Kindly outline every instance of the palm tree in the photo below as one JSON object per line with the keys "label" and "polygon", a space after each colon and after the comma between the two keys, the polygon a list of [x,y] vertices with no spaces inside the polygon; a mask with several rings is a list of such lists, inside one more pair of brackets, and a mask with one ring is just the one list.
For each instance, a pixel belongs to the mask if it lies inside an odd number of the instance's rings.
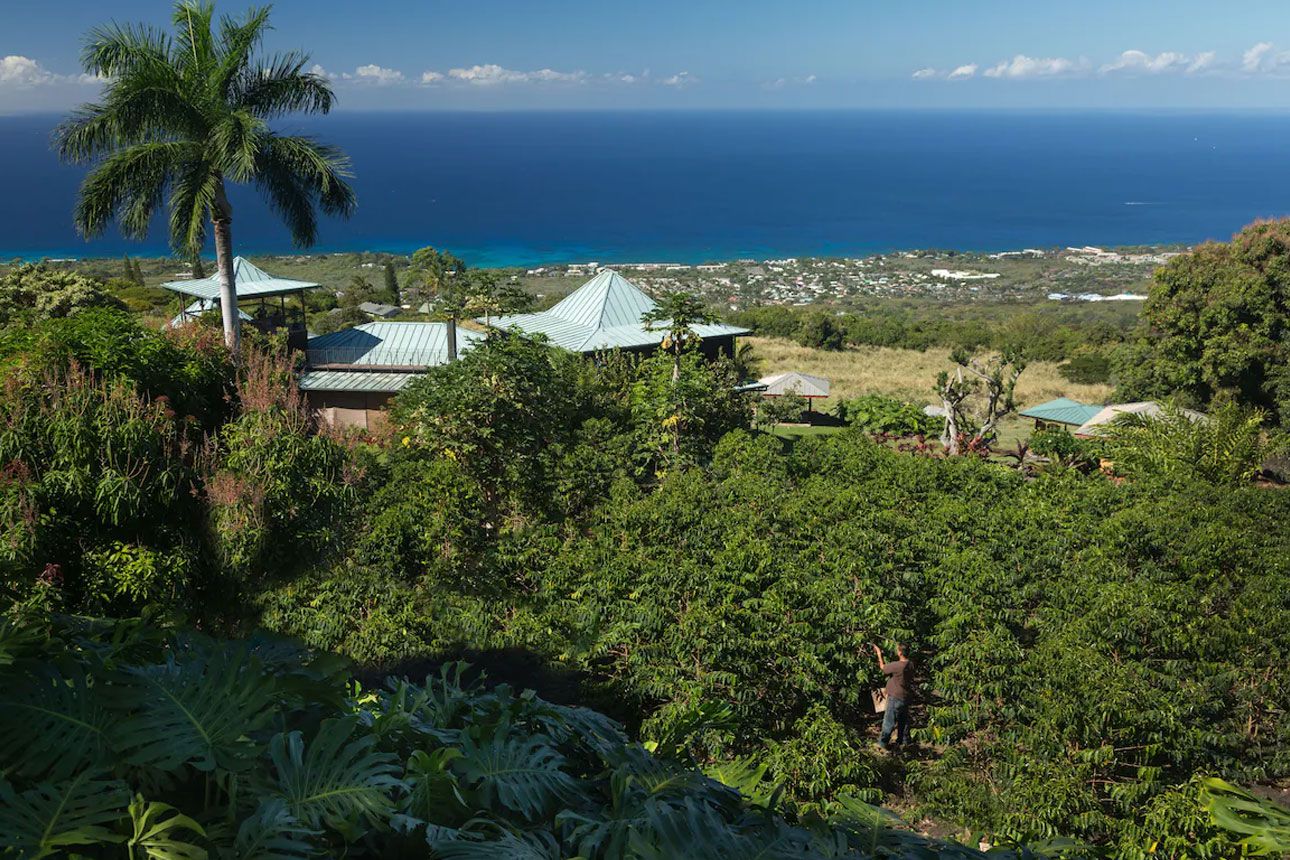
{"label": "palm tree", "polygon": [[269,8],[251,9],[241,20],[223,17],[216,32],[212,4],[188,0],[175,5],[173,35],[144,26],[110,25],[90,31],[82,57],[86,72],[106,79],[102,100],[78,108],[55,132],[55,144],[64,160],[95,164],[81,187],[73,219],[85,237],[99,236],[114,219],[128,238],[144,238],[155,210],[164,203],[169,212],[169,239],[177,251],[195,255],[205,242],[208,224],[213,228],[226,344],[237,353],[240,337],[233,268],[232,211],[227,192],[227,183],[254,183],[285,222],[298,246],[307,247],[316,241],[318,208],[328,215],[349,215],[355,204],[347,156],[308,137],[280,135],[269,129],[268,122],[287,113],[328,113],[336,99],[326,79],[305,69],[309,56],[294,51],[262,59],[254,55],[268,27]]}

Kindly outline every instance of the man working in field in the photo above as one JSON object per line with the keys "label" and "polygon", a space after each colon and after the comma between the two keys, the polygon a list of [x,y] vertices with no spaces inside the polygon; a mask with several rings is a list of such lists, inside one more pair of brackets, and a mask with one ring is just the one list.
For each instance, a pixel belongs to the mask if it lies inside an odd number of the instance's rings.
{"label": "man working in field", "polygon": [[884,749],[888,749],[893,731],[896,733],[896,746],[902,746],[909,743],[910,720],[908,707],[912,685],[912,668],[907,655],[907,647],[903,644],[896,644],[896,661],[885,662],[882,650],[876,645],[871,645],[881,670],[888,678],[885,688],[886,698],[886,706],[879,744]]}

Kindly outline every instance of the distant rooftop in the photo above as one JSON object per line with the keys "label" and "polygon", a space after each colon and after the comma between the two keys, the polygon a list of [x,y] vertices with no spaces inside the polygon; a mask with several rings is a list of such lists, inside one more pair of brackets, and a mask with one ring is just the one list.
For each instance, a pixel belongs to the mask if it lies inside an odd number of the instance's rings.
{"label": "distant rooftop", "polygon": [[[235,293],[238,298],[264,298],[318,288],[318,283],[273,277],[241,256],[234,258],[234,273]],[[161,286],[166,289],[218,304],[222,280],[217,272],[208,278],[165,282]]]}
{"label": "distant rooftop", "polygon": [[1061,397],[1018,412],[1020,416],[1038,420],[1078,427],[1093,418],[1103,407],[1085,404],[1065,397]]}
{"label": "distant rooftop", "polygon": [[828,379],[803,373],[798,371],[790,371],[762,378],[759,383],[764,386],[764,395],[769,396],[781,396],[792,393],[809,398],[827,398],[830,393],[830,383]]}
{"label": "distant rooftop", "polygon": [[[420,369],[447,363],[447,324],[442,322],[408,322],[376,321],[332,333],[311,337],[307,346],[308,363],[311,367],[349,365],[357,372],[387,368]],[[458,354],[466,352],[485,335],[458,327],[456,334]]]}
{"label": "distant rooftop", "polygon": [[[604,269],[549,310],[536,313],[502,316],[491,321],[494,327],[545,335],[552,344],[572,351],[585,353],[618,348],[628,349],[657,346],[665,335],[666,323],[658,323],[653,329],[640,322],[642,315],[656,307],[656,302],[631,282],[613,270]],[[693,325],[692,329],[699,338],[723,337],[748,334],[750,330],[722,324]]]}

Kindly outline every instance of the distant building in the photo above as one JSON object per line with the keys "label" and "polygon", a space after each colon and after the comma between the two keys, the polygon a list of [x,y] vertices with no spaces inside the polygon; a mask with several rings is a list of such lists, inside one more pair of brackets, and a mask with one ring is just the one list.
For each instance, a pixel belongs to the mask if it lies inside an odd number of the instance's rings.
{"label": "distant building", "polygon": [[372,302],[363,302],[358,305],[358,309],[369,316],[385,319],[396,316],[401,312],[401,308],[391,305]]}
{"label": "distant building", "polygon": [[812,409],[814,400],[829,397],[831,385],[828,379],[803,373],[798,371],[789,371],[761,378],[758,382],[762,397],[778,397],[796,393],[807,400],[808,411]]}
{"label": "distant building", "polygon": [[[382,419],[390,398],[429,368],[447,363],[447,324],[440,322],[373,322],[336,332],[309,338],[306,353],[307,364],[299,379],[299,386],[312,410],[323,420],[334,426],[375,429]],[[456,334],[458,354],[464,353],[485,336],[459,327]]]}
{"label": "distant building", "polygon": [[[666,323],[650,327],[641,322],[642,315],[656,307],[655,301],[628,280],[611,269],[604,269],[549,310],[527,314],[501,316],[490,321],[493,328],[545,335],[551,344],[575,352],[587,354],[615,349],[650,353],[658,348],[666,333]],[[734,337],[751,333],[746,329],[717,323],[692,326],[692,330],[701,340],[701,351],[710,358],[720,354],[734,356]]]}
{"label": "distant building", "polygon": [[1022,417],[1034,419],[1036,430],[1052,428],[1062,428],[1073,430],[1093,418],[1103,407],[1085,404],[1065,397],[1062,397],[1022,410],[1018,414]]}
{"label": "distant building", "polygon": [[[301,348],[305,345],[307,316],[304,293],[320,286],[316,283],[275,277],[260,269],[239,255],[233,260],[234,280],[234,291],[239,307],[239,315],[262,332],[285,328],[288,332],[288,342],[294,348]],[[172,281],[161,284],[164,289],[198,300],[182,308],[178,316],[172,321],[172,325],[184,325],[207,311],[219,308],[223,280],[218,272],[206,278]],[[241,308],[250,303],[258,311],[253,317],[245,313]],[[288,306],[287,296],[295,296],[299,301]]]}
{"label": "distant building", "polygon": [[[1133,414],[1149,418],[1158,418],[1164,415],[1164,407],[1156,401],[1144,401],[1109,405],[1098,411],[1074,431],[1074,435],[1082,437],[1093,437],[1104,431],[1105,427],[1123,415]],[[1182,409],[1181,414],[1193,422],[1206,421],[1207,415],[1193,410]]]}

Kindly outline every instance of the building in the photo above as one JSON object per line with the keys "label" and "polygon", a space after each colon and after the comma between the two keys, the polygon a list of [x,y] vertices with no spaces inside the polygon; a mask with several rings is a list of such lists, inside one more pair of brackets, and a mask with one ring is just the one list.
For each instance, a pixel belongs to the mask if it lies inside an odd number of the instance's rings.
{"label": "building", "polygon": [[1071,431],[1093,418],[1103,407],[1085,404],[1065,397],[1061,397],[1023,410],[1018,413],[1021,417],[1034,419],[1036,430],[1064,428]]}
{"label": "building", "polygon": [[[288,343],[294,348],[303,348],[307,339],[306,329],[307,313],[304,297],[306,291],[319,288],[317,283],[275,277],[260,269],[241,256],[233,258],[234,288],[241,318],[263,332],[285,328],[288,332]],[[167,282],[160,285],[165,289],[197,300],[182,307],[171,325],[182,325],[208,311],[219,309],[222,279],[217,273],[207,278]],[[250,316],[242,309],[250,303],[256,314]],[[288,306],[287,296],[294,296],[299,300]]]}
{"label": "building", "polygon": [[[1157,402],[1151,401],[1108,405],[1098,411],[1074,431],[1074,435],[1087,438],[1099,435],[1107,425],[1124,415],[1138,415],[1150,419],[1161,418],[1164,414],[1164,408]],[[1182,409],[1180,413],[1193,422],[1208,420],[1207,416],[1194,410]]]}
{"label": "building", "polygon": [[762,397],[775,397],[784,396],[791,393],[799,395],[807,400],[809,410],[813,408],[813,400],[830,397],[830,383],[828,379],[803,373],[798,371],[789,371],[762,378],[759,382]]}
{"label": "building", "polygon": [[381,319],[387,319],[396,316],[401,312],[401,308],[391,305],[373,302],[363,302],[358,305],[358,309],[369,316]]}
{"label": "building", "polygon": [[[651,327],[641,322],[642,316],[656,307],[656,303],[634,284],[613,270],[605,268],[550,309],[540,312],[497,317],[489,323],[494,328],[544,335],[551,344],[575,352],[588,354],[615,349],[639,352],[651,352],[658,349],[665,335],[666,322]],[[716,323],[691,326],[692,330],[701,340],[701,351],[707,356],[734,355],[734,337],[751,333],[746,329]]]}
{"label": "building", "polygon": [[[376,429],[391,397],[429,368],[448,363],[447,324],[440,322],[401,322],[379,321],[308,339],[305,368],[299,379],[299,387],[311,408],[321,419],[334,426]],[[458,327],[456,334],[458,355],[468,350],[485,335]]]}

